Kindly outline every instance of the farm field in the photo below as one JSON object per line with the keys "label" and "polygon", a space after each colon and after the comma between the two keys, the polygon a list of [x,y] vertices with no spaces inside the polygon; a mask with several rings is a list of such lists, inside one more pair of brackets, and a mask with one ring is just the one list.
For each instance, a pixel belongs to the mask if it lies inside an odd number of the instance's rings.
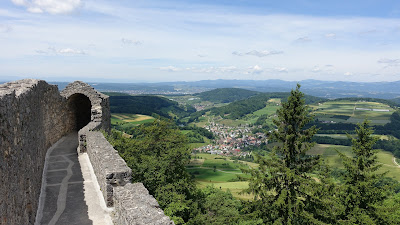
{"label": "farm field", "polygon": [[258,165],[255,163],[240,161],[234,161],[229,159],[229,157],[207,154],[196,154],[195,156],[187,166],[188,172],[195,176],[196,183],[198,187],[203,188],[208,185],[212,185],[223,190],[229,189],[235,197],[243,199],[249,199],[253,197],[250,195],[240,195],[239,192],[248,187],[248,182],[238,180],[237,175],[244,176],[247,176],[243,174],[240,169],[242,167],[255,167]]}
{"label": "farm field", "polygon": [[[240,167],[257,167],[256,163],[229,160],[229,157],[207,154],[196,154],[187,166],[188,172],[194,176],[198,187],[203,188],[208,185],[212,185],[223,190],[230,190],[233,195],[237,198],[244,199],[252,199],[253,195],[239,194],[240,192],[248,187],[248,182],[239,180],[236,176],[247,176],[241,172]],[[320,144],[317,144],[307,153],[320,155],[331,168],[339,168],[343,169],[342,160],[337,153],[336,150],[340,151],[348,156],[352,156],[351,147],[347,146]],[[393,160],[393,156],[390,152],[380,151],[377,154],[378,160],[382,166],[378,171],[380,173],[388,172],[386,176],[390,177],[396,180],[400,181],[400,166],[396,165]]]}
{"label": "farm field", "polygon": [[[333,138],[338,139],[348,139],[346,134],[317,134],[314,136],[324,136]],[[389,137],[394,139],[398,139],[392,136],[384,135],[374,135],[376,134],[372,135],[372,136],[376,136],[379,137],[380,140],[389,140]],[[355,134],[351,134],[353,135],[349,135],[355,137]]]}
{"label": "farm field", "polygon": [[357,123],[361,122],[366,118],[371,121],[371,124],[375,125],[381,125],[390,122],[390,117],[394,110],[390,107],[382,103],[374,102],[365,102],[343,101],[329,101],[315,105],[310,105],[316,118],[321,121],[345,122],[350,123]]}
{"label": "farm field", "polygon": [[[348,156],[352,156],[351,150],[351,146],[330,145],[322,144],[317,144],[307,153],[312,154],[317,154],[321,156],[327,163],[327,164],[333,168],[344,168],[342,164],[342,160],[337,153],[335,149],[347,155]],[[378,160],[383,166],[377,172],[383,173],[387,171],[389,172],[386,176],[393,178],[400,181],[400,167],[396,165],[393,161],[393,155],[389,152],[379,150],[377,154]]]}
{"label": "farm field", "polygon": [[147,115],[135,114],[118,113],[114,113],[112,114],[111,115],[111,124],[114,125],[119,125],[123,126],[127,124],[128,124],[131,126],[136,126],[141,124],[153,122],[156,119],[152,117]]}
{"label": "farm field", "polygon": [[242,125],[249,124],[247,125],[254,124],[260,116],[266,114],[271,117],[267,119],[267,123],[272,124],[272,117],[276,112],[276,111],[280,106],[276,105],[279,103],[268,103],[267,106],[250,114],[248,114],[244,117],[241,119],[231,120],[233,119],[224,119],[213,116],[208,112],[207,112],[205,116],[200,118],[198,122],[194,123],[196,126],[203,127],[207,124],[210,119],[212,119],[217,123],[232,127]]}

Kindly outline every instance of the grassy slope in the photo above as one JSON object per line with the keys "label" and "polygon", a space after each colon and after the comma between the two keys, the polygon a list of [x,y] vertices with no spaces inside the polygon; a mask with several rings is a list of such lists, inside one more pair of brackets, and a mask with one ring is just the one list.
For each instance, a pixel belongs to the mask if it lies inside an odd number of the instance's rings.
{"label": "grassy slope", "polygon": [[[213,185],[218,188],[225,190],[229,189],[235,197],[245,199],[249,199],[253,197],[250,195],[240,195],[239,192],[248,187],[248,182],[242,181],[237,181],[237,175],[245,176],[240,169],[241,166],[249,166],[254,167],[258,164],[247,162],[235,162],[231,160],[227,157],[207,154],[197,154],[196,156],[203,158],[201,159],[192,159],[191,163],[187,167],[189,172],[194,174],[198,187],[202,188],[208,185]],[[216,169],[214,173],[214,165]]]}
{"label": "grassy slope", "polygon": [[152,117],[151,116],[138,114],[118,113],[113,113],[111,116],[111,123],[112,125],[116,125],[118,124],[122,126],[135,126],[146,123],[150,123],[154,121],[156,119]]}
{"label": "grassy slope", "polygon": [[[238,193],[248,187],[248,182],[236,180],[237,175],[243,176],[240,170],[240,166],[246,165],[253,167],[257,167],[257,163],[241,162],[244,164],[235,163],[227,157],[207,154],[197,154],[196,156],[203,158],[201,159],[192,159],[191,164],[188,165],[188,171],[192,173],[196,171],[195,177],[198,187],[202,188],[208,185],[213,185],[218,188],[219,187],[224,190],[229,189],[235,197],[243,199],[250,199],[254,196],[248,195],[242,195]],[[351,151],[351,147],[347,146],[328,145],[322,144],[316,144],[309,152],[309,154],[318,154],[333,168],[343,168],[342,161],[335,150],[337,150],[349,156],[352,156]],[[378,160],[383,166],[377,171],[380,173],[388,172],[386,176],[391,177],[399,181],[400,181],[400,167],[393,162],[393,156],[390,152],[381,151],[377,152]],[[216,169],[214,173],[214,165]]]}
{"label": "grassy slope", "polygon": [[[336,149],[345,154],[352,157],[351,151],[351,147],[349,146],[326,145],[322,144],[316,144],[309,152],[309,154],[317,154],[321,155],[332,168],[343,168],[342,161],[338,155],[335,150]],[[393,156],[390,152],[382,151],[381,150],[377,153],[378,161],[383,165],[377,172],[382,173],[388,171],[387,177],[388,176],[400,181],[400,168],[393,161]]]}

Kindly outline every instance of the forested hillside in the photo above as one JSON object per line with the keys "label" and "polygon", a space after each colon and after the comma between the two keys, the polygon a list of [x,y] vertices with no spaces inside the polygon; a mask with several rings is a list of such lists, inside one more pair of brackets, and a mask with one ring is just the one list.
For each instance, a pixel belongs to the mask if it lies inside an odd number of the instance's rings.
{"label": "forested hillside", "polygon": [[220,88],[209,91],[203,92],[194,95],[199,97],[204,101],[208,101],[216,103],[228,103],[248,98],[255,95],[260,94],[260,92],[252,91],[244,89],[238,88]]}
{"label": "forested hillside", "polygon": [[189,106],[184,107],[180,106],[177,102],[167,99],[163,97],[153,96],[110,96],[110,107],[111,113],[124,113],[137,114],[152,115],[156,114],[163,117],[171,118],[175,116],[183,117],[188,115],[196,111],[193,107]]}
{"label": "forested hillside", "polygon": [[[256,111],[263,108],[267,105],[267,101],[272,98],[276,98],[285,99],[289,96],[289,93],[262,93],[255,96],[245,99],[231,103],[228,105],[216,108],[211,108],[211,114],[216,115],[229,119],[238,119],[248,114]],[[306,96],[305,99],[308,104],[315,103],[324,99],[312,96]]]}

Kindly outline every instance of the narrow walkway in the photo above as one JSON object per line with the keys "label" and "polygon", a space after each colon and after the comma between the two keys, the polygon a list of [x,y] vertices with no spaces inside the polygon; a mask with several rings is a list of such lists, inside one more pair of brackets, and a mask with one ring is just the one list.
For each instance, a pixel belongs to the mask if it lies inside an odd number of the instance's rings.
{"label": "narrow walkway", "polygon": [[80,155],[79,158],[77,153],[78,141],[78,134],[75,132],[64,137],[48,150],[46,157],[46,162],[38,212],[35,225],[47,224],[52,225],[65,225],[63,224],[73,225],[112,224],[104,203],[101,203],[101,196],[98,195],[100,191],[96,192],[96,187],[97,181],[90,169],[91,165],[86,155]]}

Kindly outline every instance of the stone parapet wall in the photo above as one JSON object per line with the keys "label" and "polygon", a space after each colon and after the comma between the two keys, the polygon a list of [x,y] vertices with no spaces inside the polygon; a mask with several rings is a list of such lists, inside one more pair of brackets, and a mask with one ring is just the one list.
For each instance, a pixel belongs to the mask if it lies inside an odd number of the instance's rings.
{"label": "stone parapet wall", "polygon": [[31,79],[26,79],[0,85],[0,177],[1,181],[0,190],[0,224],[33,224],[36,216],[41,187],[41,180],[45,157],[47,149],[67,133],[71,131],[73,125],[69,117],[66,101],[59,93],[57,86],[48,84],[44,81]]}
{"label": "stone parapet wall", "polygon": [[79,133],[85,133],[86,141],[86,150],[92,165],[102,193],[108,207],[114,207],[113,217],[114,223],[119,225],[138,224],[147,224],[151,225],[168,224],[174,224],[172,220],[160,209],[156,199],[148,193],[147,189],[140,183],[132,184],[130,180],[132,172],[125,162],[118,153],[106,139],[101,132],[95,131],[91,131],[83,132],[82,130],[88,128],[83,128]]}
{"label": "stone parapet wall", "polygon": [[113,216],[115,224],[122,225],[138,224],[155,225],[165,225],[174,224],[169,217],[165,215],[163,211],[159,208],[159,204],[149,193],[142,183],[136,183],[132,184],[130,183],[122,187],[118,187],[114,188],[114,207],[115,207]]}
{"label": "stone parapet wall", "polygon": [[92,131],[86,133],[86,144],[87,152],[93,168],[95,174],[99,183],[100,188],[104,198],[108,207],[113,207],[113,187],[119,186],[123,186],[130,182],[132,171],[127,165],[125,161],[121,158],[116,150],[112,146],[105,138],[101,132]]}
{"label": "stone parapet wall", "polygon": [[[26,79],[0,85],[0,221],[0,225],[16,224],[27,225],[34,224],[39,202],[45,157],[47,150],[67,133],[79,129],[79,152],[87,152],[91,162],[105,200],[108,206],[115,206],[115,224],[174,224],[171,220],[163,214],[156,201],[147,191],[142,184],[130,184],[131,170],[117,152],[97,129],[110,130],[110,112],[108,96],[102,94],[83,82],[77,81],[70,84],[60,93],[56,85],[49,85],[45,81],[30,79]],[[81,113],[85,115],[81,121]]]}

